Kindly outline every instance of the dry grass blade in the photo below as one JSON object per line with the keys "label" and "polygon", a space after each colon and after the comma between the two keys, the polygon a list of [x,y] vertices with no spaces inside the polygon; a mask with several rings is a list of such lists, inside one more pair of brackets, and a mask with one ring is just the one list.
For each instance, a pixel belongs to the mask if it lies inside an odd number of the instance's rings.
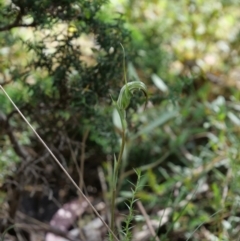
{"label": "dry grass blade", "polygon": [[2,86],[1,84],[0,87],[4,93],[7,97],[14,107],[16,109],[23,119],[28,125],[29,126],[40,141],[48,151],[53,158],[54,160],[59,166],[68,178],[79,192],[86,201],[87,201],[89,205],[97,216],[102,222],[117,241],[119,241],[115,234],[113,232],[94,207],[91,203],[89,199],[87,197],[82,191],[79,187],[66,170],[53,153],[47,145],[39,135],[33,127],[28,121],[19,109],[15,104],[11,98],[7,93]]}
{"label": "dry grass blade", "polygon": [[144,217],[147,225],[149,229],[152,236],[153,237],[154,237],[156,241],[160,241],[160,240],[155,231],[151,223],[151,220],[149,218],[145,209],[140,201],[137,201],[137,205],[140,211]]}

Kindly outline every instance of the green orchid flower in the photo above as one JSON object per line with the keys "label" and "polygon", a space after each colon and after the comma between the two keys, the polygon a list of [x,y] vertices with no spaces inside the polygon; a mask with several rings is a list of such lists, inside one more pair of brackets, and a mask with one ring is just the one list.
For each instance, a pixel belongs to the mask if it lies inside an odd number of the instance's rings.
{"label": "green orchid flower", "polygon": [[121,89],[118,98],[117,102],[113,100],[113,102],[117,110],[120,117],[123,129],[124,131],[126,128],[126,109],[127,109],[129,105],[133,94],[135,90],[139,90],[143,92],[146,98],[146,100],[145,105],[146,105],[148,98],[147,88],[145,84],[143,82],[139,81],[127,82],[126,72],[125,65],[125,54],[124,49],[121,43],[120,44],[124,53],[123,63],[124,73],[125,84]]}

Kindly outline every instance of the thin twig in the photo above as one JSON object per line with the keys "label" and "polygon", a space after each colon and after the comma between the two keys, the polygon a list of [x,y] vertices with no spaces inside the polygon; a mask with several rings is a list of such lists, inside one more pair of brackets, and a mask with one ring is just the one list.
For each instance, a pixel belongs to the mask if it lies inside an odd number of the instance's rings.
{"label": "thin twig", "polygon": [[11,24],[4,26],[0,27],[0,32],[10,30],[13,28],[20,27],[35,27],[36,25],[37,24],[33,21],[32,23],[28,24],[21,23],[21,21],[23,16],[23,12],[24,11],[20,10],[17,15],[14,21],[14,22],[11,23]]}
{"label": "thin twig", "polygon": [[147,225],[149,229],[151,234],[155,239],[155,240],[160,241],[159,237],[157,236],[155,231],[151,223],[151,221],[148,216],[141,202],[138,199],[137,204],[137,205],[140,211],[144,217]]}
{"label": "thin twig", "polygon": [[118,241],[118,239],[114,233],[103,219],[101,216],[91,203],[89,199],[87,197],[78,186],[76,183],[66,170],[53,153],[47,145],[39,135],[33,127],[29,122],[18,108],[10,97],[1,85],[0,86],[0,87],[4,93],[7,97],[14,107],[16,109],[23,119],[28,125],[29,126],[40,141],[48,151],[51,155],[55,161],[59,166],[68,178],[79,192],[88,203],[89,205],[97,216],[102,222],[108,230],[113,236],[117,241]]}
{"label": "thin twig", "polygon": [[[165,152],[161,158],[156,161],[152,163],[148,164],[135,168],[136,169],[137,169],[143,172],[144,171],[151,169],[152,169],[158,166],[165,160],[166,160],[166,158],[172,153],[169,151],[167,152]],[[125,179],[129,176],[135,173],[135,171],[134,170],[130,170],[123,173],[123,174],[120,178],[120,182]]]}
{"label": "thin twig", "polygon": [[89,131],[89,129],[88,129],[84,132],[81,145],[81,149],[80,164],[80,180],[79,185],[80,189],[83,189],[84,183],[84,171],[85,157],[85,153],[86,141],[88,137]]}
{"label": "thin twig", "polygon": [[[108,193],[108,188],[107,186],[105,177],[102,167],[99,166],[98,169],[98,175],[103,194],[103,199],[107,206],[107,207],[111,207],[110,206],[109,203],[109,199],[108,199],[106,194]],[[110,209],[108,208],[107,209],[107,219],[110,224],[111,216]]]}
{"label": "thin twig", "polygon": [[31,159],[31,157],[25,149],[20,144],[17,139],[9,122],[9,118],[5,118],[7,117],[2,113],[0,113],[1,114],[2,114],[1,122],[2,126],[4,126],[6,128],[6,132],[9,138],[13,148],[16,154],[24,160],[26,161],[27,160]]}

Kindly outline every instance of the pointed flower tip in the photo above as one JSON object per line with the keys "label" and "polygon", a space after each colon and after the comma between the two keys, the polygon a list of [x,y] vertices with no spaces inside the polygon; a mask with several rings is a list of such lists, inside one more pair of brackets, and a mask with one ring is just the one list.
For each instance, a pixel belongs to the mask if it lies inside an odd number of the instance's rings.
{"label": "pointed flower tip", "polygon": [[124,110],[129,106],[131,98],[132,95],[134,90],[141,90],[144,94],[146,98],[146,103],[148,99],[147,87],[143,82],[139,81],[132,81],[134,82],[129,82],[123,86],[121,90],[120,91],[119,98],[118,96],[117,104],[119,108],[120,109]]}

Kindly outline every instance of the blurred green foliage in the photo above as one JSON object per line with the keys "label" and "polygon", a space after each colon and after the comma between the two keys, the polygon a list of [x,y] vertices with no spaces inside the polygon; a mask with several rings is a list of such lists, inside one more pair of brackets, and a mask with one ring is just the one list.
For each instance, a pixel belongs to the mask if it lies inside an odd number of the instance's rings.
{"label": "blurred green foliage", "polygon": [[[235,221],[237,211],[236,207],[239,197],[236,191],[239,181],[239,157],[238,153],[240,116],[239,111],[239,34],[239,3],[235,1],[216,1],[212,2],[203,0],[169,1],[112,1],[111,9],[117,9],[122,13],[133,36],[132,45],[134,56],[131,60],[140,79],[150,85],[151,104],[146,111],[132,117],[132,130],[141,134],[134,134],[139,138],[131,140],[128,160],[129,168],[136,167],[145,168],[150,162],[154,167],[146,172],[145,187],[139,194],[140,199],[156,211],[156,205],[160,209],[173,208],[172,218],[165,229],[172,230],[162,235],[161,240],[173,240],[178,232],[183,232],[182,240],[210,240],[211,235],[218,240],[234,240],[238,231]],[[158,118],[162,118],[173,111],[178,111],[177,116],[146,132],[142,132],[146,125],[152,125]],[[152,74],[157,74],[169,89],[163,93],[162,84],[153,81]],[[160,165],[158,160],[165,156]],[[186,209],[181,203],[187,202]],[[200,225],[196,232],[192,231]],[[181,217],[177,220],[179,213]]]}
{"label": "blurred green foliage", "polygon": [[[129,131],[125,161],[126,168],[121,177],[123,193],[128,193],[130,188],[128,178],[134,183],[133,168],[142,169],[141,189],[137,194],[144,204],[150,218],[159,221],[167,217],[167,222],[159,226],[159,235],[162,240],[211,240],[236,240],[240,231],[238,224],[239,187],[240,179],[239,171],[240,97],[239,93],[240,61],[239,57],[240,47],[239,9],[240,5],[238,1],[219,1],[193,0],[171,1],[163,0],[81,1],[24,1],[16,0],[9,4],[2,0],[0,4],[0,82],[30,121],[34,124],[41,136],[57,150],[70,171],[73,164],[68,142],[70,140],[73,149],[80,153],[80,144],[86,130],[90,130],[86,150],[86,157],[91,168],[95,168],[107,159],[111,163],[113,153],[118,152],[117,127],[115,134],[111,116],[112,111],[110,94],[115,97],[118,89],[123,83],[122,52],[119,42],[123,44],[127,54],[129,81],[140,79],[148,85],[150,100],[145,110],[133,101],[127,112]],[[40,158],[44,151],[13,110],[4,95],[0,92],[0,110],[7,116],[20,144],[34,150],[33,160]],[[0,161],[2,170],[15,166],[15,162],[20,160],[6,134],[2,132],[0,146]],[[160,210],[171,210],[166,217],[158,214]]]}
{"label": "blurred green foliage", "polygon": [[[111,124],[104,121],[109,112],[102,113],[99,103],[103,105],[110,103],[109,95],[110,87],[114,89],[118,86],[122,75],[120,71],[115,71],[116,67],[121,66],[122,53],[119,47],[119,42],[125,45],[129,40],[129,32],[124,28],[121,18],[115,19],[109,23],[101,17],[101,5],[106,1],[96,1],[92,2],[84,1],[61,1],[57,3],[50,1],[15,1],[6,4],[3,0],[0,15],[2,20],[0,28],[1,32],[1,84],[6,85],[6,90],[23,112],[34,123],[44,137],[47,133],[49,137],[53,134],[56,124],[62,130],[66,128],[66,132],[75,132],[80,139],[83,125],[90,125],[93,130],[92,137],[96,137],[97,143],[107,150],[116,137],[106,138],[105,144],[97,141],[101,132],[111,133]],[[12,107],[1,92],[1,109],[7,114],[11,113]],[[102,123],[97,125],[97,132],[94,124],[97,120]],[[19,123],[19,118],[15,116],[15,121]]]}

